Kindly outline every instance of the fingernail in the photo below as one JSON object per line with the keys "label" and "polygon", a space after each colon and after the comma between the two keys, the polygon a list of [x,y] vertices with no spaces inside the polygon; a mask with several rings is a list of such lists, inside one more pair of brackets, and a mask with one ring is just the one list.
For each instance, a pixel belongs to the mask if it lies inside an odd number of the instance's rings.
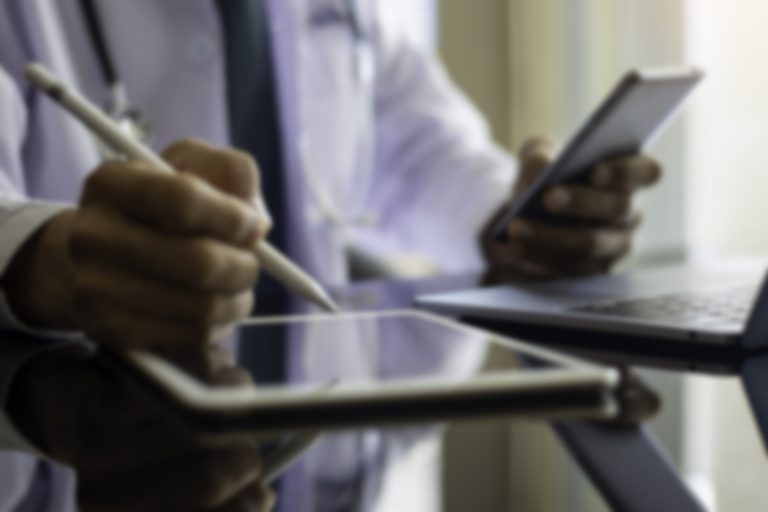
{"label": "fingernail", "polygon": [[571,193],[563,187],[555,187],[546,195],[545,202],[548,210],[555,212],[559,212],[569,207],[572,201]]}
{"label": "fingernail", "polygon": [[510,238],[529,238],[533,235],[533,231],[530,225],[524,221],[516,220],[511,222],[508,228],[507,233]]}
{"label": "fingernail", "polygon": [[612,179],[610,168],[605,164],[600,164],[595,170],[592,177],[593,184],[596,186],[603,187],[607,186],[611,183]]}

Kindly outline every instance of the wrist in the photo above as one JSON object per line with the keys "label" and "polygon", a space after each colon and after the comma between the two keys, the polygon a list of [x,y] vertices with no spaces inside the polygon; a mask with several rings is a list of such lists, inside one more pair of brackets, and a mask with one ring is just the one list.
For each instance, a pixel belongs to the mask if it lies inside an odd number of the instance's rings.
{"label": "wrist", "polygon": [[12,311],[21,322],[30,328],[63,330],[74,329],[76,325],[71,311],[72,295],[72,269],[68,246],[71,226],[75,214],[75,210],[67,210],[53,217],[26,241],[22,247],[17,251],[0,282]]}

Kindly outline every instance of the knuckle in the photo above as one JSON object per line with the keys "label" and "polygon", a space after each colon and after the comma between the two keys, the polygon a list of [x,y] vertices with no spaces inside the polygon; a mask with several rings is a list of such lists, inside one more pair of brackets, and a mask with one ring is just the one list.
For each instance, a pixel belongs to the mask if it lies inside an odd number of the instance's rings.
{"label": "knuckle", "polygon": [[196,239],[191,245],[188,250],[187,259],[192,275],[192,279],[200,286],[204,288],[208,288],[216,283],[220,274],[220,257],[215,243],[207,239]]}
{"label": "knuckle", "polygon": [[242,197],[252,197],[260,188],[260,175],[257,163],[251,155],[245,152],[237,150],[229,150],[227,153],[227,171],[230,175],[231,181],[237,184],[238,192]]}
{"label": "knuckle", "polygon": [[245,233],[254,228],[254,224],[256,221],[256,215],[243,201],[231,196],[225,196],[226,200],[225,205],[226,211],[230,219],[230,223],[233,227],[232,231],[235,233]]}
{"label": "knuckle", "polygon": [[98,197],[111,187],[110,185],[116,172],[120,171],[118,163],[110,161],[102,164],[86,178],[83,188],[83,200],[91,200]]}
{"label": "knuckle", "polygon": [[189,175],[179,174],[169,184],[167,188],[165,204],[171,218],[172,227],[179,229],[193,228],[198,218],[198,199],[201,192],[201,186],[197,178]]}
{"label": "knuckle", "polygon": [[249,153],[239,150],[230,150],[230,158],[234,171],[246,174],[252,174],[256,167],[256,162]]}
{"label": "knuckle", "polygon": [[204,143],[200,139],[193,137],[187,137],[180,139],[170,145],[165,151],[166,154],[171,155],[177,154],[189,151],[201,147]]}

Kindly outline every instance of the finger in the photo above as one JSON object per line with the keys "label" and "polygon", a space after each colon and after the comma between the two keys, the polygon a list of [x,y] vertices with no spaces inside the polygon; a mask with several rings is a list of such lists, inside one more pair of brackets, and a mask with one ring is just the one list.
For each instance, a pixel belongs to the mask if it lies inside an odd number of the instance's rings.
{"label": "finger", "polygon": [[632,241],[632,229],[614,229],[563,227],[551,223],[517,220],[509,225],[507,241],[511,244],[518,243],[522,245],[530,244],[554,252],[581,258],[609,259],[622,257],[629,252]]}
{"label": "finger", "polygon": [[106,210],[102,211],[92,208],[79,216],[70,238],[70,249],[76,264],[80,265],[109,263],[151,277],[199,291],[230,293],[238,293],[252,288],[258,275],[259,266],[257,258],[252,252],[225,244],[209,238],[168,235],[144,228]]}
{"label": "finger", "polygon": [[518,192],[526,189],[531,186],[536,179],[550,166],[556,155],[557,149],[554,143],[548,139],[540,138],[530,140],[526,143],[520,153],[520,175],[516,184],[516,189]]}
{"label": "finger", "polygon": [[218,147],[196,139],[184,139],[172,145],[163,152],[164,158],[180,172],[200,177],[220,190],[244,200],[249,201],[260,194],[260,176],[258,167],[254,159],[247,153],[233,149]]}
{"label": "finger", "polygon": [[176,322],[155,318],[146,314],[141,314],[116,306],[105,301],[93,302],[85,300],[77,305],[77,310],[84,313],[80,320],[86,333],[92,340],[105,345],[123,349],[145,349],[170,345],[193,346],[204,346],[213,345],[228,336],[231,331],[231,326],[193,326],[183,322]]}
{"label": "finger", "polygon": [[213,383],[214,379],[227,368],[234,367],[234,357],[232,353],[218,345],[198,346],[192,346],[171,345],[155,347],[152,351],[186,372],[207,383]]}
{"label": "finger", "polygon": [[603,259],[593,258],[578,258],[530,244],[526,245],[510,244],[499,249],[498,259],[494,263],[494,270],[496,274],[507,274],[513,276],[537,279],[537,280],[587,276],[601,274],[609,270],[616,261],[614,258]]}
{"label": "finger", "polygon": [[503,275],[503,281],[532,280],[545,280],[560,276],[562,272],[561,268],[552,269],[543,262],[532,256],[525,245],[518,243],[502,243],[494,242],[488,249],[487,259],[491,264],[489,272],[498,278]]}
{"label": "finger", "polygon": [[96,204],[114,210],[155,228],[173,233],[211,236],[225,242],[250,248],[257,239],[267,234],[269,221],[255,208],[231,195],[220,192],[203,180],[190,175],[175,175],[163,173],[137,163],[125,162],[106,163],[90,176],[85,186],[82,204],[87,205]]}
{"label": "finger", "polygon": [[254,382],[250,372],[241,367],[233,366],[222,368],[211,378],[211,384],[218,387],[253,387]]}
{"label": "finger", "polygon": [[614,160],[599,164],[592,172],[590,178],[591,184],[597,188],[626,193],[630,193],[641,188],[653,185],[660,180],[662,173],[661,167],[658,162],[644,155],[637,155]]}
{"label": "finger", "polygon": [[625,222],[629,217],[632,210],[632,197],[627,194],[595,189],[590,187],[578,185],[557,185],[546,191],[542,200],[545,210],[552,215],[559,217],[571,217],[577,219],[587,219],[611,222]]}
{"label": "finger", "polygon": [[605,272],[631,249],[632,234],[639,224],[642,216],[635,213],[624,221],[607,223],[600,225],[575,225],[561,226],[556,224],[518,219],[509,224],[504,243],[484,238],[483,247],[486,259],[491,263],[489,278],[496,282],[507,282],[525,280],[537,280],[588,275]]}
{"label": "finger", "polygon": [[268,512],[274,509],[277,499],[276,494],[264,484],[260,482],[256,482],[242,492],[228,503],[220,507],[208,510],[212,512]]}
{"label": "finger", "polygon": [[164,154],[167,159],[180,173],[193,175],[203,179],[218,189],[241,199],[251,204],[259,214],[260,222],[260,233],[266,235],[272,228],[272,218],[261,190],[261,174],[257,163],[248,153],[230,148],[221,148],[196,139],[187,139],[176,143],[167,149]]}
{"label": "finger", "polygon": [[241,443],[232,448],[195,451],[161,465],[149,465],[142,471],[126,474],[108,475],[81,483],[78,495],[80,505],[83,511],[93,510],[128,511],[207,510],[222,506],[258,481],[262,468],[258,447],[252,443]]}
{"label": "finger", "polygon": [[537,263],[525,260],[522,255],[511,255],[508,247],[499,247],[493,250],[494,256],[488,259],[491,263],[487,276],[485,284],[491,285],[511,282],[548,280],[557,276],[551,270]]}
{"label": "finger", "polygon": [[231,324],[248,317],[253,307],[253,292],[249,289],[243,292],[231,294],[208,293],[186,289],[153,279],[145,279],[120,268],[89,264],[88,268],[76,273],[74,285],[77,294],[89,296],[96,300],[107,300],[119,306],[159,318],[183,322],[198,326]]}
{"label": "finger", "polygon": [[217,345],[204,347],[168,346],[157,347],[153,351],[162,357],[170,361],[184,371],[191,374],[210,385],[217,387],[244,387],[253,385],[251,374],[243,368],[234,365],[234,359],[233,354]]}
{"label": "finger", "polygon": [[547,137],[538,136],[536,137],[531,137],[524,142],[519,153],[522,160],[524,161],[531,156],[538,154],[543,155],[551,159],[554,158],[559,149],[559,145],[554,141]]}

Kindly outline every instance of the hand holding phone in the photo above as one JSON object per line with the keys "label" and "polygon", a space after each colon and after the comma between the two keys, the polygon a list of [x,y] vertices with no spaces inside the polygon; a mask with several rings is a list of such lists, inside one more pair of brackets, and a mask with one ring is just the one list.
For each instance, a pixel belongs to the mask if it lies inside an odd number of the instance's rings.
{"label": "hand holding phone", "polygon": [[534,139],[525,144],[519,156],[520,172],[509,202],[500,208],[481,234],[481,246],[488,265],[487,280],[497,283],[536,279],[554,279],[601,274],[608,271],[631,250],[634,234],[643,216],[634,206],[633,198],[636,192],[656,183],[663,174],[661,165],[643,152],[702,77],[697,70],[647,71],[629,72],[562,152],[546,139]]}
{"label": "hand holding phone", "polygon": [[497,240],[504,240],[511,221],[516,217],[539,218],[545,215],[543,207],[543,192],[557,183],[588,183],[589,173],[597,163],[639,153],[650,144],[679,109],[684,100],[701,80],[703,76],[700,71],[693,69],[673,69],[669,70],[638,70],[630,72],[624,77],[601,105],[592,115],[560,154],[517,199],[513,201],[503,214],[499,216],[493,227],[493,237]]}

